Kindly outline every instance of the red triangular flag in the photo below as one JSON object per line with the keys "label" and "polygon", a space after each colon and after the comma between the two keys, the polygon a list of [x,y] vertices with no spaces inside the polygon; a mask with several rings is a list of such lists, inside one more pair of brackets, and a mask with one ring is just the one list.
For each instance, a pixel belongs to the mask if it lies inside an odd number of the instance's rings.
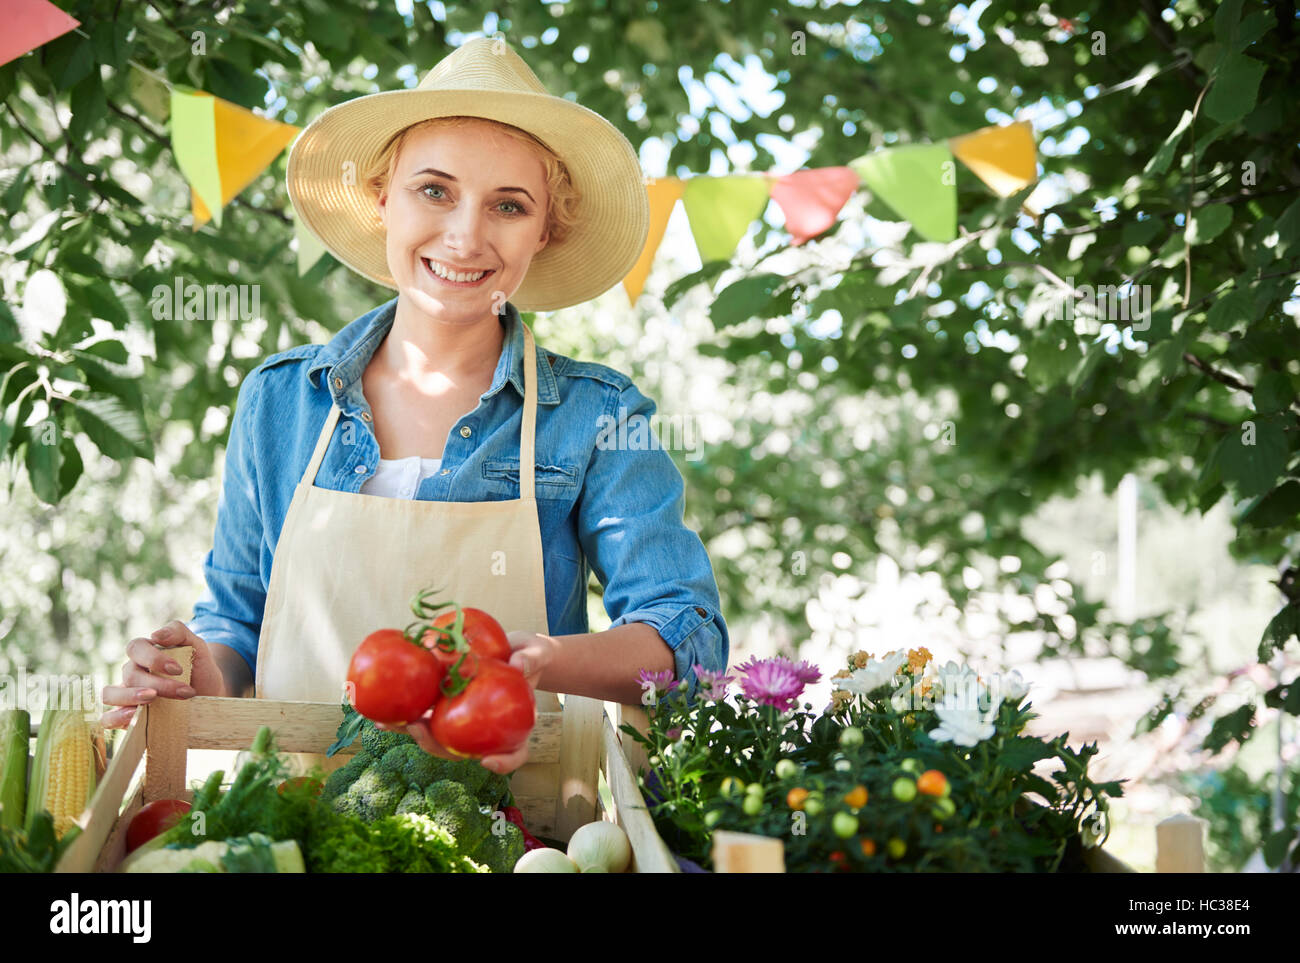
{"label": "red triangular flag", "polygon": [[7,0],[5,14],[6,28],[0,35],[0,65],[6,64],[79,26],[80,22],[46,0]]}
{"label": "red triangular flag", "polygon": [[775,179],[770,186],[770,195],[781,208],[786,220],[786,230],[793,236],[795,247],[828,229],[835,221],[842,207],[858,188],[860,181],[858,174],[849,167],[827,167],[797,171]]}

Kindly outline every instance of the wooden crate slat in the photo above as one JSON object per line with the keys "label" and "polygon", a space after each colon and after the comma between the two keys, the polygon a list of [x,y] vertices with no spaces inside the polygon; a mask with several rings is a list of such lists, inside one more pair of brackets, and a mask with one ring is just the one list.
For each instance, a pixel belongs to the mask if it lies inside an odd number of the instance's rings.
{"label": "wooden crate slat", "polygon": [[604,705],[601,701],[571,694],[565,694],[559,759],[560,768],[555,820],[556,836],[567,840],[578,827],[596,819],[597,792],[597,776],[599,769],[601,722],[604,717]]}
{"label": "wooden crate slat", "polygon": [[666,873],[681,872],[678,864],[657,832],[631,769],[623,753],[623,747],[606,714],[602,716],[602,751],[605,776],[613,802],[613,820],[627,833],[633,852],[633,873]]}

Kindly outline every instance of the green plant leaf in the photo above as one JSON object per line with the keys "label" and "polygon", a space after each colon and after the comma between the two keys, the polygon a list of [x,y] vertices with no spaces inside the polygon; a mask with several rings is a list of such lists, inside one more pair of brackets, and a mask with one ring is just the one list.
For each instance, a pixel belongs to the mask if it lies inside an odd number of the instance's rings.
{"label": "green plant leaf", "polygon": [[1230,430],[1222,441],[1219,459],[1223,480],[1235,488],[1243,498],[1264,493],[1271,489],[1285,469],[1289,453],[1289,449],[1282,416],[1267,415],[1245,422],[1241,430]]}
{"label": "green plant leaf", "polygon": [[1203,104],[1203,112],[1217,122],[1226,124],[1242,119],[1255,108],[1260,82],[1265,72],[1265,65],[1245,55],[1233,55],[1227,58],[1218,72]]}
{"label": "green plant leaf", "polygon": [[1186,238],[1189,243],[1195,245],[1208,243],[1220,235],[1231,223],[1233,214],[1231,206],[1226,204],[1210,204],[1195,211],[1186,231]]}
{"label": "green plant leaf", "polygon": [[152,446],[141,413],[130,410],[119,398],[106,395],[93,395],[75,399],[73,410],[81,427],[101,451],[109,457],[120,460],[137,455],[144,458],[152,458]]}

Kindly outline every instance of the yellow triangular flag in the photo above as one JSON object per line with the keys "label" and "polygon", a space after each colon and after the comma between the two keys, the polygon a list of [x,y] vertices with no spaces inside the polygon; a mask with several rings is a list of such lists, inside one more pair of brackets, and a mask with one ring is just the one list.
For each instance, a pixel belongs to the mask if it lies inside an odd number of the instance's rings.
{"label": "yellow triangular flag", "polygon": [[769,197],[769,180],[763,175],[735,175],[722,177],[699,176],[688,179],[684,184],[683,202],[702,262],[730,259],[740,239],[765,208]]}
{"label": "yellow triangular flag", "polygon": [[220,226],[222,207],[247,187],[284,149],[300,131],[298,127],[261,117],[239,106],[204,92],[189,93],[172,91],[172,114],[173,143],[178,162],[193,187],[192,208],[197,226],[211,218]]}
{"label": "yellow triangular flag", "polygon": [[991,189],[1001,197],[1011,196],[1034,182],[1037,177],[1036,148],[1031,124],[1021,121],[1005,126],[994,126],[949,139],[951,152]]}
{"label": "yellow triangular flag", "polygon": [[683,194],[683,187],[680,179],[672,177],[653,180],[646,185],[649,199],[650,221],[646,244],[637,262],[622,281],[631,303],[635,303],[644,286],[657,250],[660,245],[669,220],[676,204]]}

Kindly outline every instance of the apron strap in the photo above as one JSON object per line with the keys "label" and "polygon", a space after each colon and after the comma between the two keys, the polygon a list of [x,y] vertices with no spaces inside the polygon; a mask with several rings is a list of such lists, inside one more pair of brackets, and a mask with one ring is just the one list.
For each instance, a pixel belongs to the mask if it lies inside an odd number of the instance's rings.
{"label": "apron strap", "polygon": [[521,427],[520,456],[520,499],[531,499],[535,497],[535,461],[534,457],[537,401],[537,383],[538,379],[536,349],[532,333],[528,326],[520,319],[519,323],[523,326],[525,345],[524,370],[525,393]]}
{"label": "apron strap", "polygon": [[341,413],[337,405],[332,404],[330,412],[324,424],[311,459],[303,477],[304,482],[309,486],[314,486],[319,468],[337,422]]}

